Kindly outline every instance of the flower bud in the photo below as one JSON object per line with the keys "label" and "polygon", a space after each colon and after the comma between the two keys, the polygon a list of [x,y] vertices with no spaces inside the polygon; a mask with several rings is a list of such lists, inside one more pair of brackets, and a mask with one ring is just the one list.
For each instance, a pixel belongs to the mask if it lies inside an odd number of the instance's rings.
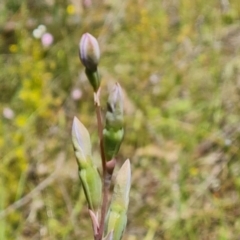
{"label": "flower bud", "polygon": [[75,151],[75,155],[77,159],[79,170],[79,177],[82,184],[85,196],[88,203],[89,209],[96,212],[100,206],[101,202],[102,194],[102,182],[96,167],[94,165],[92,160],[91,145],[90,136],[87,130],[83,124],[75,117],[73,122],[72,129],[72,138],[73,146]]}
{"label": "flower bud", "polygon": [[107,103],[106,123],[106,127],[109,128],[111,128],[118,129],[123,127],[123,99],[121,87],[119,83],[116,83],[114,87],[111,91],[109,95],[109,97]]}
{"label": "flower bud", "polygon": [[103,140],[106,158],[108,162],[109,161],[115,157],[119,150],[124,135],[123,122],[123,101],[121,89],[120,85],[117,82],[113,89],[110,93],[107,104],[106,120],[106,124],[104,129],[103,130]]}
{"label": "flower bud", "polygon": [[129,197],[131,181],[131,170],[130,161],[128,160],[127,159],[119,171],[116,180],[114,187],[113,194],[111,202],[107,216],[105,233],[108,233],[112,231],[113,231],[113,240],[121,240],[124,231],[127,223],[127,212],[129,201]]}
{"label": "flower bud", "polygon": [[97,70],[97,66],[99,62],[100,56],[100,51],[97,39],[90,34],[88,33],[84,33],[86,34],[83,34],[79,44],[79,53],[80,59],[82,63],[86,68],[87,69],[94,72]]}
{"label": "flower bud", "polygon": [[118,173],[115,181],[112,199],[112,204],[116,204],[120,206],[127,211],[128,206],[129,202],[129,197],[131,185],[131,166],[130,161],[128,158],[124,163],[120,169]]}
{"label": "flower bud", "polygon": [[74,149],[78,164],[80,167],[81,169],[85,164],[85,163],[90,156],[91,158],[91,145],[90,136],[87,129],[85,127],[77,118],[78,117],[74,117],[73,123],[72,126],[72,140]]}

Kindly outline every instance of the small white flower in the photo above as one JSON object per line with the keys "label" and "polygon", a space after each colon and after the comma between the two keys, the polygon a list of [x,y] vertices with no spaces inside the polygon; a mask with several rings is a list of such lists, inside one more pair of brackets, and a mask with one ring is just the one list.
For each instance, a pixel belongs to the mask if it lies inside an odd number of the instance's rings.
{"label": "small white flower", "polygon": [[41,30],[37,28],[38,29],[34,29],[32,35],[33,33],[33,37],[37,39],[40,39],[42,35],[42,34]]}
{"label": "small white flower", "polygon": [[42,33],[43,35],[45,33],[47,29],[45,25],[42,24],[38,26],[38,28]]}
{"label": "small white flower", "polygon": [[39,39],[43,36],[47,29],[45,25],[42,24],[40,25],[35,29],[33,30],[33,34],[32,32],[34,38]]}

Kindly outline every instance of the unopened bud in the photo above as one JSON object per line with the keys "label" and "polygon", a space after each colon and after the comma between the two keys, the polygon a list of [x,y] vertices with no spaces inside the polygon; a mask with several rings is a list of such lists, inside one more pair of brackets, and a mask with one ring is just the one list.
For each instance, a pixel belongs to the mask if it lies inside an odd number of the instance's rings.
{"label": "unopened bud", "polygon": [[123,122],[123,99],[120,85],[117,82],[114,87],[110,93],[107,104],[106,121],[105,128],[104,126],[103,133],[103,138],[105,153],[108,162],[109,161],[115,157],[119,150],[124,135]]}
{"label": "unopened bud", "polygon": [[127,159],[119,171],[116,180],[114,187],[114,189],[112,199],[107,216],[105,232],[108,233],[112,231],[113,231],[113,240],[121,240],[124,231],[127,223],[127,212],[129,201],[129,197],[131,181],[131,170],[130,161],[128,160]]}
{"label": "unopened bud", "polygon": [[99,62],[100,56],[100,51],[97,39],[90,34],[88,33],[84,33],[86,34],[83,34],[79,44],[79,48],[80,54],[79,52],[80,59],[82,63],[86,68],[87,69],[91,71],[95,71],[97,70],[97,66]]}
{"label": "unopened bud", "polygon": [[87,129],[85,127],[77,118],[78,117],[74,117],[73,123],[72,126],[72,140],[74,149],[78,164],[80,167],[81,168],[91,155],[91,145],[90,136]]}
{"label": "unopened bud", "polygon": [[91,145],[90,136],[87,130],[83,124],[75,117],[73,122],[72,129],[72,140],[75,152],[75,155],[77,159],[79,170],[79,177],[82,184],[85,196],[88,203],[89,209],[95,212],[97,212],[101,202],[102,192],[102,182],[96,167],[94,165],[92,160]]}
{"label": "unopened bud", "polygon": [[116,83],[114,87],[111,91],[109,95],[109,97],[107,103],[106,123],[106,127],[109,128],[114,128],[118,129],[123,127],[123,99],[121,87],[119,83]]}
{"label": "unopened bud", "polygon": [[129,202],[129,198],[131,183],[131,166],[130,161],[131,160],[127,159],[122,166],[119,171],[116,178],[114,187],[112,200],[112,204],[116,204],[120,206],[127,211],[128,206]]}

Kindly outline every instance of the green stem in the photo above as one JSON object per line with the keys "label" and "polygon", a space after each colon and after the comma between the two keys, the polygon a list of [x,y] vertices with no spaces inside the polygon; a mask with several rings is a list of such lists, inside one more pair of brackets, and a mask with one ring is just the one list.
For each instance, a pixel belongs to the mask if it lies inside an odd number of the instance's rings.
{"label": "green stem", "polygon": [[107,173],[106,165],[106,161],[104,149],[103,140],[103,127],[102,120],[100,102],[99,97],[100,91],[100,87],[96,93],[94,93],[94,97],[95,107],[96,111],[98,128],[98,132],[100,143],[100,148],[102,164],[103,176],[102,175],[103,181],[103,199],[101,209],[101,217],[99,227],[99,233],[97,237],[97,240],[102,240],[104,230],[104,226],[105,218],[107,210],[108,202],[108,198],[110,187],[111,179],[111,175]]}
{"label": "green stem", "polygon": [[101,110],[99,97],[100,91],[100,87],[99,90],[95,93],[94,91],[94,99],[96,112],[98,128],[98,132],[100,144],[100,149],[102,164],[103,176],[107,175],[106,174],[106,161],[104,149],[103,140],[103,126],[102,121]]}

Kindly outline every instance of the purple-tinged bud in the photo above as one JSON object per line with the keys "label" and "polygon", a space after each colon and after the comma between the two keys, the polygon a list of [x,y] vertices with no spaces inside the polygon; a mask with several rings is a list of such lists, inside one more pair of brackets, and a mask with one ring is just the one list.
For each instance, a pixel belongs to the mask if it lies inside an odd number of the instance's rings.
{"label": "purple-tinged bud", "polygon": [[79,45],[79,56],[82,63],[86,68],[86,69],[94,72],[97,70],[97,66],[99,62],[100,56],[100,50],[99,45],[97,39],[90,34],[88,33],[86,33],[82,35]]}
{"label": "purple-tinged bud", "polygon": [[125,161],[125,162],[120,169],[117,175],[115,182],[112,198],[109,208],[106,221],[105,229],[105,233],[109,233],[109,232],[113,231],[113,240],[121,240],[124,231],[127,223],[127,213],[129,201],[129,197],[131,184],[131,167],[129,159]]}
{"label": "purple-tinged bud", "polygon": [[116,83],[113,88],[110,92],[109,97],[107,103],[106,123],[106,128],[111,128],[118,129],[123,127],[123,97],[121,87],[119,83]]}
{"label": "purple-tinged bud", "polygon": [[120,86],[117,82],[114,87],[110,93],[109,96],[107,103],[106,122],[105,126],[103,130],[103,140],[105,152],[105,154],[107,161],[109,161],[113,158],[115,157],[119,150],[124,134],[123,123],[124,125],[123,110],[123,98],[121,88]]}

